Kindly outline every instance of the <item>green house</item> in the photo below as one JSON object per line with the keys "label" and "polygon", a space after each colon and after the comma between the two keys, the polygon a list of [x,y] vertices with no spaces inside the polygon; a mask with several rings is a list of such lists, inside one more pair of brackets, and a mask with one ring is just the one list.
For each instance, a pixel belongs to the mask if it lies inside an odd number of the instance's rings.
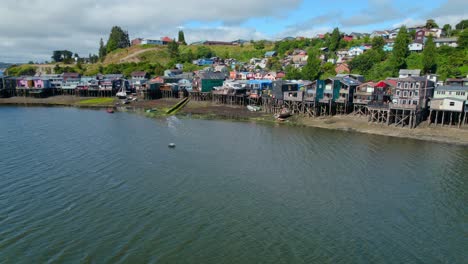
{"label": "green house", "polygon": [[196,82],[196,85],[201,92],[210,92],[214,89],[213,88],[218,86],[222,86],[224,81],[226,77],[224,73],[216,72],[204,72],[197,74],[199,75],[195,78]]}

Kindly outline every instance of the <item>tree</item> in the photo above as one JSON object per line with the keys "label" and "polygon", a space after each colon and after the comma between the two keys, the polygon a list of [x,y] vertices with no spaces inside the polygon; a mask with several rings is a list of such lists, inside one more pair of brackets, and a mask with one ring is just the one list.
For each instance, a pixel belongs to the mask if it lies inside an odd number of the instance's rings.
{"label": "tree", "polygon": [[384,48],[385,42],[385,41],[383,37],[379,36],[378,37],[374,37],[372,40],[371,44],[373,49],[378,50],[382,50],[383,46]]}
{"label": "tree", "polygon": [[331,52],[335,52],[339,49],[341,40],[341,34],[338,28],[335,28],[332,33],[330,37],[329,38],[329,49]]}
{"label": "tree", "polygon": [[460,34],[457,42],[459,47],[460,48],[464,49],[468,48],[468,28],[465,28]]}
{"label": "tree", "polygon": [[463,20],[456,25],[455,28],[458,30],[463,30],[467,28],[468,28],[468,19],[464,19],[466,20]]}
{"label": "tree", "polygon": [[408,46],[410,43],[410,38],[408,34],[407,29],[404,25],[400,29],[398,34],[395,40],[395,42],[391,58],[390,59],[390,64],[392,65],[394,76],[401,69],[405,68],[406,66],[405,60],[408,56],[409,54],[409,50]]}
{"label": "tree", "polygon": [[309,53],[307,61],[307,64],[303,67],[302,72],[302,78],[308,80],[314,80],[318,79],[320,75],[320,71],[321,61],[315,53]]}
{"label": "tree", "polygon": [[253,44],[255,49],[258,50],[263,50],[265,47],[265,41],[261,40],[261,41],[254,42]]}
{"label": "tree", "polygon": [[299,69],[298,69],[291,65],[289,65],[286,67],[285,78],[288,80],[297,80],[301,79],[302,75]]}
{"label": "tree", "polygon": [[107,54],[117,49],[130,47],[130,42],[128,34],[128,32],[124,31],[119,27],[118,26],[114,26],[111,30],[111,32],[109,36],[106,47],[106,52]]}
{"label": "tree", "polygon": [[428,29],[437,28],[439,27],[435,21],[434,19],[428,19],[426,22],[425,28],[426,27]]}
{"label": "tree", "polygon": [[187,45],[186,41],[185,40],[184,32],[181,29],[178,33],[178,42],[183,45]]}
{"label": "tree", "polygon": [[198,58],[210,58],[214,56],[215,55],[212,50],[208,47],[204,46],[199,46],[197,47],[196,56]]}
{"label": "tree", "polygon": [[432,35],[430,35],[427,40],[423,52],[422,58],[423,70],[422,68],[423,73],[436,73],[436,66],[437,68],[436,61],[436,48]]}
{"label": "tree", "polygon": [[266,67],[271,70],[281,70],[282,66],[280,61],[278,57],[276,56],[269,58],[267,62]]}
{"label": "tree", "polygon": [[443,31],[445,34],[445,36],[450,37],[452,36],[452,26],[449,24],[445,24],[443,27]]}
{"label": "tree", "polygon": [[179,46],[175,39],[173,41],[169,42],[167,47],[168,49],[169,54],[171,58],[178,58],[179,56]]}
{"label": "tree", "polygon": [[363,54],[354,58],[349,64],[350,67],[353,72],[356,72],[365,75],[367,75],[374,65],[380,62],[382,58],[382,54],[378,51],[374,49],[370,49],[372,50],[369,50]]}
{"label": "tree", "polygon": [[100,59],[103,60],[107,53],[106,50],[106,46],[105,46],[102,38],[100,39],[99,50],[99,54],[98,54]]}

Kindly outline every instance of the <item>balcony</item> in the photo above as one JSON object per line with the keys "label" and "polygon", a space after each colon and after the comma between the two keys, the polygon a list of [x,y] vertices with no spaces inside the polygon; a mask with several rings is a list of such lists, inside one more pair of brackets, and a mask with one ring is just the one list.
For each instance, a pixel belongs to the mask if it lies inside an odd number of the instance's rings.
{"label": "balcony", "polygon": [[416,105],[410,104],[412,105],[406,104],[398,104],[390,103],[390,108],[394,109],[411,110],[415,110],[420,106]]}
{"label": "balcony", "polygon": [[356,104],[366,104],[366,105],[372,100],[363,99],[355,99],[352,101]]}

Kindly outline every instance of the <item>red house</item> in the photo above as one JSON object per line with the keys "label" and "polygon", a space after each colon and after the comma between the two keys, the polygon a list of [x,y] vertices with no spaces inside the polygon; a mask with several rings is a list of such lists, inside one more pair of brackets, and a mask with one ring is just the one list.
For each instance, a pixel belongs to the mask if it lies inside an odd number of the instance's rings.
{"label": "red house", "polygon": [[353,40],[353,36],[349,35],[344,35],[343,40],[349,42]]}

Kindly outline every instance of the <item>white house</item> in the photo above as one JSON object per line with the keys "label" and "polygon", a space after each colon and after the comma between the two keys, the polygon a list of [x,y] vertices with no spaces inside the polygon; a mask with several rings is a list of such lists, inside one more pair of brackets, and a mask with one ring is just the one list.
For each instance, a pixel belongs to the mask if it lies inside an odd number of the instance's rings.
{"label": "white house", "polygon": [[353,57],[361,55],[364,53],[364,49],[363,49],[360,47],[353,47],[349,49],[348,54],[348,55]]}
{"label": "white house", "polygon": [[464,86],[440,86],[435,88],[434,97],[431,101],[430,105],[432,110],[439,110],[450,111],[461,112],[465,109],[468,109],[468,87]]}
{"label": "white house", "polygon": [[409,50],[411,51],[418,52],[423,50],[423,44],[419,43],[412,43],[408,45]]}
{"label": "white house", "polygon": [[456,37],[452,37],[454,38],[444,38],[434,39],[434,44],[435,42],[436,47],[447,46],[454,47],[458,47],[458,42],[457,44],[458,38]]}
{"label": "white house", "polygon": [[401,69],[399,72],[399,78],[415,77],[419,77],[421,72],[421,70],[419,69],[410,70],[408,69]]}
{"label": "white house", "polygon": [[163,45],[163,41],[159,40],[149,39],[144,39],[142,40],[141,41],[141,45],[149,44],[154,45]]}

